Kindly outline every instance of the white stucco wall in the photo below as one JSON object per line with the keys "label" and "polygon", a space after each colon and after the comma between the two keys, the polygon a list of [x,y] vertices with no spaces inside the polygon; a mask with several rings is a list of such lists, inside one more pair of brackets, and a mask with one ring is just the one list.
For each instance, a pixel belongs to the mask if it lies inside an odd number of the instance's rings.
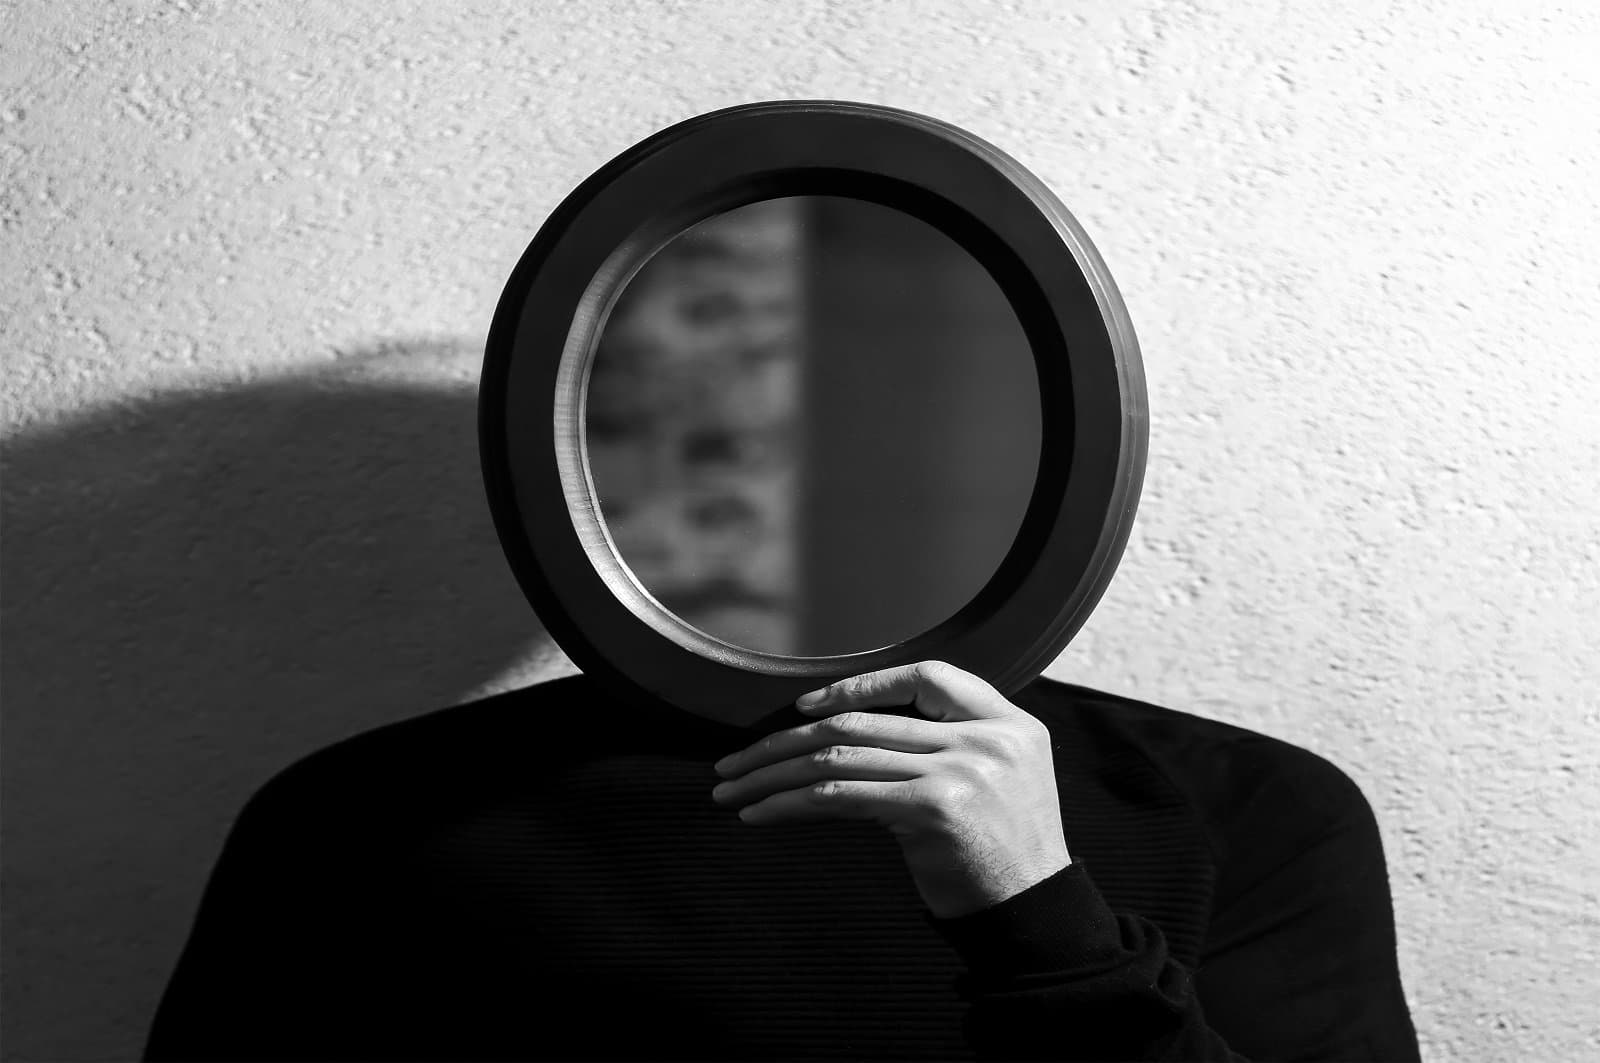
{"label": "white stucco wall", "polygon": [[136,1053],[228,821],[254,786],[292,758],[346,734],[566,667],[546,645],[506,573],[479,498],[471,397],[482,339],[506,273],[549,210],[592,169],[640,137],[695,113],[756,98],[835,97],[902,106],[970,127],[1032,167],[1086,224],[1120,282],[1144,345],[1153,411],[1148,487],[1132,547],[1103,606],[1051,674],[1244,724],[1310,746],[1356,776],[1378,810],[1390,856],[1404,975],[1428,1060],[1565,1060],[1599,1052],[1600,722],[1592,648],[1600,636],[1599,224],[1592,187],[1600,170],[1600,21],[1591,5],[1460,0],[1385,4],[1020,0],[388,3],[20,2],[0,7],[0,345],[4,360],[4,1052],[9,1059],[129,1059]]}

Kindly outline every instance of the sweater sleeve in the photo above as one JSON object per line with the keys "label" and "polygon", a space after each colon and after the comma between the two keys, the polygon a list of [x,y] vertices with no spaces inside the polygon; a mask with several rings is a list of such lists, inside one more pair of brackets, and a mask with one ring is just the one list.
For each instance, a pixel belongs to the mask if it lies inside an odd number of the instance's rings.
{"label": "sweater sleeve", "polygon": [[1160,928],[1136,915],[1112,912],[1081,863],[1075,863],[995,907],[954,919],[927,918],[959,953],[968,971],[958,980],[958,990],[970,1005],[964,1029],[971,1045],[982,1059],[1051,1060],[1241,1060],[1206,1023],[1190,972],[1170,957]]}
{"label": "sweater sleeve", "polygon": [[1265,816],[1276,802],[1276,826],[1252,813],[1236,817],[1236,827],[1198,970],[1191,971],[1171,956],[1159,927],[1136,914],[1111,911],[1080,862],[998,905],[956,920],[929,919],[952,944],[968,967],[958,988],[970,1004],[965,1031],[974,1050],[984,1059],[1416,1061],[1419,1050],[1397,971],[1392,907],[1378,826],[1356,785],[1321,758],[1295,751],[1290,788],[1262,786],[1251,803]]}
{"label": "sweater sleeve", "polygon": [[[1260,736],[1240,740],[1232,758],[1260,781],[1228,810],[1216,832],[1224,859],[1195,983],[1210,1022],[1247,1056],[1266,1058],[1415,1061],[1420,1053],[1398,970],[1395,923],[1386,861],[1376,816],[1357,784],[1339,768],[1312,753]],[[1287,809],[1304,810],[1297,817],[1284,814]]]}

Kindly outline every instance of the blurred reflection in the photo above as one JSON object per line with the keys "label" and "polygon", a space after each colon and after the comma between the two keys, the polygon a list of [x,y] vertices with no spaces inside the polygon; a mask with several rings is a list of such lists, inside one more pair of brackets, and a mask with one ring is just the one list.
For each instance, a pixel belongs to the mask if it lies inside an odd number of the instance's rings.
{"label": "blurred reflection", "polygon": [[1032,489],[1039,457],[1039,397],[1030,348],[1008,301],[985,269],[938,229],[888,207],[838,197],[791,197],[759,202],[716,216],[679,236],[651,259],[625,287],[605,327],[589,383],[586,444],[595,488],[612,542],[643,587],[686,622],[729,643],[774,653],[811,656],[860,652],[907,639],[951,617],[987,582],[1015,537]]}

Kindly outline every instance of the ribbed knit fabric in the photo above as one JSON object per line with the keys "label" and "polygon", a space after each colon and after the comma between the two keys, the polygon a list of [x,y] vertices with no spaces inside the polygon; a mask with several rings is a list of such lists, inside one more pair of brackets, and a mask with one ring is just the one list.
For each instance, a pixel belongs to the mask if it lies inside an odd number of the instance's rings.
{"label": "ribbed knit fabric", "polygon": [[225,847],[150,1036],[147,1059],[703,1059],[1238,1058],[1415,1059],[1417,1050],[1395,968],[1392,916],[1377,829],[1354,784],[1325,762],[1289,745],[1195,717],[1040,680],[1013,700],[1049,725],[1072,867],[997,906],[956,920],[934,919],[922,905],[890,834],[865,821],[754,828],[712,801],[713,762],[771,730],[806,722],[796,711],[743,730],[660,708],[623,707],[580,676],[387,726],[316,753],[276,776],[244,808]]}

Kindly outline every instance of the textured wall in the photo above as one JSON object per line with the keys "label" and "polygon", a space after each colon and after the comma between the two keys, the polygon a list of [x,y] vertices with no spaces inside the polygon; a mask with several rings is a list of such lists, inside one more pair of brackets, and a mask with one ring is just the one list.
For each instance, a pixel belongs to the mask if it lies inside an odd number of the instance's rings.
{"label": "textured wall", "polygon": [[536,226],[576,181],[634,140],[690,114],[750,99],[825,96],[901,105],[952,120],[998,143],[1040,173],[1091,231],[1123,288],[1147,354],[1153,416],[1148,491],[1130,551],[1102,609],[1051,673],[1241,723],[1308,745],[1349,769],[1377,806],[1391,857],[1406,980],[1429,1060],[1575,1059],[1600,1049],[1596,972],[1600,767],[1592,646],[1597,641],[1600,235],[1591,189],[1600,163],[1599,23],[1589,4],[1137,2],[788,0],[236,4],[20,0],[0,7],[0,348],[5,360],[4,666],[5,1052],[16,1060],[132,1057],[229,820],[252,787],[291,758],[348,733],[565,666],[541,641],[503,568],[479,498],[471,425],[475,362],[501,283]]}

